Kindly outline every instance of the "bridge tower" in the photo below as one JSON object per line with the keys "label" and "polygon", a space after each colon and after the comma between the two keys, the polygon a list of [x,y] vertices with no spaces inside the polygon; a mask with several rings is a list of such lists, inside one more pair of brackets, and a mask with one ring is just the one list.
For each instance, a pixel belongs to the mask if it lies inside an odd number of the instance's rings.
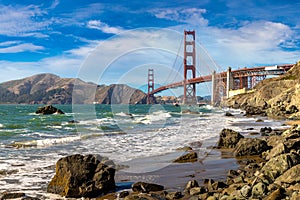
{"label": "bridge tower", "polygon": [[184,30],[184,89],[183,100],[183,104],[196,104],[196,84],[188,84],[187,80],[196,77],[196,62],[195,41],[195,31],[188,31]]}
{"label": "bridge tower", "polygon": [[152,69],[148,69],[148,87],[147,100],[147,104],[154,104],[154,94],[152,92],[154,89],[154,70]]}

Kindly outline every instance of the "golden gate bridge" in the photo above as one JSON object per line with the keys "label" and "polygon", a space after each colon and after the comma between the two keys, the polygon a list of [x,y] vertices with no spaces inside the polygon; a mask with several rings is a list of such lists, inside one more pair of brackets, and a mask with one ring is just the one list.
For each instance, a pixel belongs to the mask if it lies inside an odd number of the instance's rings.
{"label": "golden gate bridge", "polygon": [[190,105],[197,103],[196,92],[196,84],[201,83],[208,82],[212,82],[211,99],[211,104],[214,105],[219,102],[224,98],[228,98],[232,95],[230,93],[234,94],[234,91],[241,90],[245,91],[251,89],[260,81],[266,79],[268,75],[281,75],[287,72],[295,64],[290,64],[267,66],[260,66],[249,68],[245,68],[233,70],[229,67],[227,71],[216,73],[216,71],[212,71],[211,75],[200,76],[196,77],[196,58],[195,31],[188,31],[184,30],[184,47],[183,64],[184,68],[183,73],[183,80],[165,85],[157,88],[154,88],[155,83],[154,78],[154,69],[148,69],[148,83],[147,104],[153,104],[155,100],[154,94],[167,90],[172,88],[183,87],[183,99],[182,103]]}

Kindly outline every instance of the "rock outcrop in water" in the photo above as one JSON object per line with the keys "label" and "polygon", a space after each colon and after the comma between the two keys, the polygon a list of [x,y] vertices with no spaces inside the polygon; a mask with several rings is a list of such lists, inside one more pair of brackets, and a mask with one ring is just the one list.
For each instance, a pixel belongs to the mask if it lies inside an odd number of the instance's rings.
{"label": "rock outcrop in water", "polygon": [[235,96],[231,98],[224,103],[225,106],[236,108],[240,108],[246,111],[246,115],[264,115],[275,118],[291,118],[296,119],[300,118],[300,78],[300,61],[285,74],[279,77],[267,79],[258,83],[252,91],[248,93]]}
{"label": "rock outcrop in water", "polygon": [[37,108],[39,109],[34,113],[39,114],[45,115],[56,114],[63,114],[65,113],[61,110],[51,105],[47,105],[47,106]]}
{"label": "rock outcrop in water", "polygon": [[73,103],[80,104],[84,103],[89,104],[96,102],[100,104],[137,104],[146,103],[146,94],[141,91],[122,84],[114,84],[109,86],[103,85],[98,85],[94,83],[85,82],[77,78],[61,78],[52,74],[40,74],[18,80],[14,80],[6,82],[0,84],[0,103],[17,104],[59,104],[69,104]]}
{"label": "rock outcrop in water", "polygon": [[65,157],[58,160],[56,164],[56,173],[49,184],[46,192],[58,194],[65,197],[75,197],[73,198],[87,197],[89,198],[96,197],[109,192],[115,189],[115,182],[114,178],[115,174],[114,162],[107,158],[96,155],[88,155],[84,156],[78,154]]}

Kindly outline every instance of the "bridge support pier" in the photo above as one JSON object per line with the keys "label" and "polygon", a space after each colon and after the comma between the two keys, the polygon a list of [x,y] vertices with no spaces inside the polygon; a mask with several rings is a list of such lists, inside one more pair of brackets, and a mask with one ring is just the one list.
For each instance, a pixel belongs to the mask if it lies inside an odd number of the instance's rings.
{"label": "bridge support pier", "polygon": [[147,100],[147,104],[153,104],[155,103],[154,94],[152,92],[154,89],[154,70],[152,69],[148,69],[148,87]]}
{"label": "bridge support pier", "polygon": [[192,77],[190,78],[196,78],[196,62],[195,43],[195,31],[186,31],[185,29],[184,34],[184,89],[183,104],[196,104],[196,85],[195,83],[191,84],[188,83],[188,73],[190,70]]}
{"label": "bridge support pier", "polygon": [[213,71],[212,76],[212,88],[211,101],[211,105],[212,105],[214,106],[216,102],[216,71]]}
{"label": "bridge support pier", "polygon": [[228,67],[227,74],[226,89],[226,97],[229,98],[229,91],[233,89],[233,78],[232,76],[231,67]]}

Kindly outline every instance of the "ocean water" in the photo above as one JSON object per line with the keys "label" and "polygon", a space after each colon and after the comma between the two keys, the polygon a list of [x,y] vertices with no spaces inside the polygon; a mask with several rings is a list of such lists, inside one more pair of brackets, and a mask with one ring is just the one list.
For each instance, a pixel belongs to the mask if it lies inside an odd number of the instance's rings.
{"label": "ocean water", "polygon": [[[54,105],[67,113],[63,115],[38,115],[34,113],[40,105],[0,105],[0,192],[8,191],[13,192],[22,191],[29,195],[41,197],[46,199],[52,196],[46,193],[47,186],[55,172],[55,163],[59,158],[73,154],[98,154],[109,157],[117,164],[127,166],[124,170],[129,173],[144,173],[158,170],[169,165],[174,159],[182,154],[177,148],[190,146],[197,151],[200,158],[206,156],[210,150],[210,147],[216,144],[220,131],[225,127],[234,129],[246,135],[248,127],[255,128],[251,131],[256,131],[265,126],[280,127],[282,123],[264,119],[264,123],[255,123],[256,118],[243,118],[239,110],[230,110],[236,117],[224,117],[225,110],[214,108],[210,106],[196,107],[187,106],[177,107],[170,105]],[[78,123],[69,123],[73,120]],[[184,112],[188,110],[192,112]]]}

